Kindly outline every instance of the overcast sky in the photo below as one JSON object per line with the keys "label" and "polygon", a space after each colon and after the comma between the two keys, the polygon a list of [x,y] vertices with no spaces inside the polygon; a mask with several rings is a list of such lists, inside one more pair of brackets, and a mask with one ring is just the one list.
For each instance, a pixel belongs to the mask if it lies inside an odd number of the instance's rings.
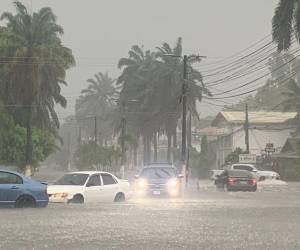
{"label": "overcast sky", "polygon": [[[24,4],[35,11],[45,6],[51,7],[58,18],[58,23],[64,27],[65,33],[63,40],[66,46],[72,49],[77,61],[77,66],[68,72],[67,80],[69,85],[62,91],[68,97],[69,105],[67,110],[59,109],[60,118],[72,113],[75,101],[81,90],[87,86],[86,80],[99,71],[108,71],[113,77],[117,77],[118,71],[116,65],[119,57],[126,57],[131,46],[135,44],[142,45],[146,48],[153,49],[164,41],[173,45],[178,37],[183,37],[184,53],[195,53],[207,56],[206,62],[229,56],[245,48],[269,34],[271,30],[271,19],[278,0],[151,0],[31,0],[22,0]],[[0,11],[13,11],[12,0],[0,0]],[[200,114],[204,116],[209,112],[216,112],[215,107],[201,107]]]}

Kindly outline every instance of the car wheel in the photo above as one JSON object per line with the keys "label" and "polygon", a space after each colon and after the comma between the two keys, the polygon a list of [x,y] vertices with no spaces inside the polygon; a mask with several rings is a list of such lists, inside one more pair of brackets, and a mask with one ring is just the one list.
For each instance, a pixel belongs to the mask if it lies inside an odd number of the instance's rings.
{"label": "car wheel", "polygon": [[19,197],[16,202],[15,207],[18,208],[31,208],[36,207],[36,202],[35,200],[32,196],[26,195]]}
{"label": "car wheel", "polygon": [[69,203],[79,204],[83,204],[84,202],[84,198],[81,194],[77,194],[73,197],[74,198],[70,200]]}
{"label": "car wheel", "polygon": [[122,193],[117,193],[117,195],[115,197],[114,202],[124,202],[125,200],[125,195]]}

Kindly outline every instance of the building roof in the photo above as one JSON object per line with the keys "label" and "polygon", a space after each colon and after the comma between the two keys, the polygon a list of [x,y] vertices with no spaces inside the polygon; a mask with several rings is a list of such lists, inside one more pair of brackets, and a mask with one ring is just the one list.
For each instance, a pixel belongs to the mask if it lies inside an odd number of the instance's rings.
{"label": "building roof", "polygon": [[[253,124],[277,124],[284,123],[291,119],[295,118],[297,114],[296,112],[249,112],[249,122]],[[212,126],[217,126],[221,121],[226,122],[234,124],[241,124],[245,122],[245,112],[239,112],[235,111],[237,112],[220,112],[212,122]]]}

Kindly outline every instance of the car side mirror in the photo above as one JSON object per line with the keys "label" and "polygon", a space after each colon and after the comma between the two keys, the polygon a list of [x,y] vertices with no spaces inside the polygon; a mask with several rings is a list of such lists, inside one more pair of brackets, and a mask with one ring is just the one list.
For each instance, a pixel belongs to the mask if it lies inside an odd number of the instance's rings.
{"label": "car side mirror", "polygon": [[179,173],[178,178],[184,178],[184,175],[180,174]]}
{"label": "car side mirror", "polygon": [[217,178],[221,177],[219,176],[221,175],[216,175]]}

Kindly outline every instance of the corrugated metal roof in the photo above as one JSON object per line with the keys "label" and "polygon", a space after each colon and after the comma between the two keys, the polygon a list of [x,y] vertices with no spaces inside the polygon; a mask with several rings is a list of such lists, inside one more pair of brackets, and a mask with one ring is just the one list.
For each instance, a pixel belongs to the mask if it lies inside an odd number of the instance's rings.
{"label": "corrugated metal roof", "polygon": [[[287,121],[296,117],[297,113],[295,112],[249,112],[249,122],[252,123],[258,123],[256,124],[263,123],[273,124],[276,123],[283,123]],[[231,123],[244,123],[245,121],[245,112],[220,112],[221,114],[226,120],[227,121]]]}

